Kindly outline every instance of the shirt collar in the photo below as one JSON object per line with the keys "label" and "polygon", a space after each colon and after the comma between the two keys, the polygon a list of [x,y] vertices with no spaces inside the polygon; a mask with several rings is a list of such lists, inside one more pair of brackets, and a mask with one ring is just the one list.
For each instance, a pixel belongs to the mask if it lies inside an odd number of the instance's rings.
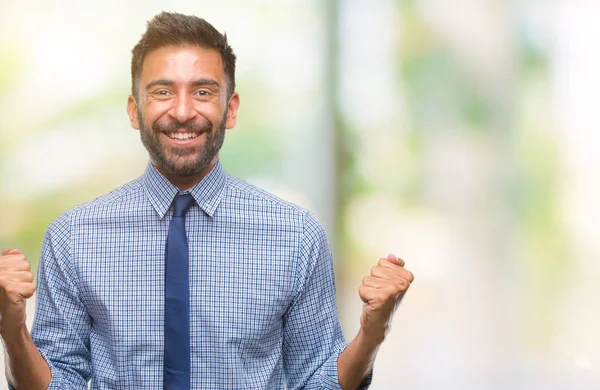
{"label": "shirt collar", "polygon": [[[212,217],[224,195],[225,187],[227,176],[219,160],[214,168],[199,182],[185,192],[192,195],[197,205],[207,214]],[[157,170],[150,161],[143,176],[143,185],[149,200],[161,219],[165,216],[177,194],[182,192]]]}

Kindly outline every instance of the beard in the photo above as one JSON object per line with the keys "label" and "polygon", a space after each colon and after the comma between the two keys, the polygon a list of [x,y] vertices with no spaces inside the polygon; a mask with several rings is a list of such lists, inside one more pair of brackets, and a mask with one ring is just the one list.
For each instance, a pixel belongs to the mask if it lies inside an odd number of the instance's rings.
{"label": "beard", "polygon": [[[158,167],[173,175],[184,177],[194,176],[207,170],[223,145],[225,134],[225,127],[227,112],[227,107],[219,123],[215,127],[206,117],[200,122],[180,122],[176,120],[161,124],[157,121],[153,123],[151,129],[147,128],[144,116],[138,109],[138,117],[140,121],[140,135],[142,143],[148,152],[152,162]],[[188,132],[198,134],[198,136],[205,135],[205,143],[201,145],[172,147],[161,142],[160,134],[173,132],[183,130]]]}

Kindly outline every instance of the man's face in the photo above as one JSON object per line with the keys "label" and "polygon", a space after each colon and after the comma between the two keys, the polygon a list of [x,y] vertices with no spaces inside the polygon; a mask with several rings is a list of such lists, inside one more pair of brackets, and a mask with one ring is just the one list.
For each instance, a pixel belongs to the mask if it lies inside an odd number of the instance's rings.
{"label": "man's face", "polygon": [[218,153],[223,143],[226,128],[232,128],[235,124],[237,107],[239,103],[239,98],[236,93],[227,101],[227,84],[220,55],[217,51],[193,46],[167,46],[151,52],[145,57],[139,82],[139,97],[137,101],[131,95],[128,106],[129,115],[133,127],[140,130],[141,140],[148,151],[153,164],[169,179],[195,178],[200,179],[210,171],[218,159]]}

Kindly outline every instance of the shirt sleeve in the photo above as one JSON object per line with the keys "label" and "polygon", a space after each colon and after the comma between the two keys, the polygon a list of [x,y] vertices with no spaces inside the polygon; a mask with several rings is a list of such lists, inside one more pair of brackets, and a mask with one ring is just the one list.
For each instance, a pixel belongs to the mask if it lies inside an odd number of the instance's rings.
{"label": "shirt sleeve", "polygon": [[[307,213],[300,250],[296,281],[296,295],[283,319],[284,329],[283,360],[287,389],[342,389],[339,383],[337,362],[339,356],[348,345],[344,340],[336,304],[335,282],[331,252],[323,225],[313,216]],[[361,385],[361,389],[367,389],[371,381],[370,374]]]}
{"label": "shirt sleeve", "polygon": [[81,299],[75,280],[75,270],[70,261],[70,250],[71,244],[69,214],[64,214],[50,225],[44,238],[38,272],[36,302],[36,311],[31,332],[32,338],[38,349],[50,367],[52,377],[49,389],[75,390],[80,389],[87,389],[87,383],[91,376],[90,334],[91,319]]}

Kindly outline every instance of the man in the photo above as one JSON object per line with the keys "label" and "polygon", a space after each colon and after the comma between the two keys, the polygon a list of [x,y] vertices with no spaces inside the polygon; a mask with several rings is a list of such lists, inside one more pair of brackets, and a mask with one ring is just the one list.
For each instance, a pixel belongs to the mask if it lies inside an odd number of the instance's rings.
{"label": "man", "polygon": [[391,317],[414,277],[393,254],[379,261],[358,291],[364,305],[359,333],[349,345],[344,343],[336,307],[332,261],[323,227],[309,212],[225,174],[217,158],[227,129],[234,127],[240,99],[235,90],[235,56],[225,37],[201,18],[164,12],[153,18],[132,53],[132,90],[127,109],[132,126],[139,131],[151,160],[144,175],[104,196],[64,213],[51,224],[44,239],[38,277],[37,312],[30,335],[25,325],[25,301],[35,290],[27,259],[17,250],[4,250],[0,259],[0,330],[7,353],[7,372],[10,384],[16,389],[85,389],[90,378],[92,389],[327,389],[368,387],[374,357],[388,330]]}

